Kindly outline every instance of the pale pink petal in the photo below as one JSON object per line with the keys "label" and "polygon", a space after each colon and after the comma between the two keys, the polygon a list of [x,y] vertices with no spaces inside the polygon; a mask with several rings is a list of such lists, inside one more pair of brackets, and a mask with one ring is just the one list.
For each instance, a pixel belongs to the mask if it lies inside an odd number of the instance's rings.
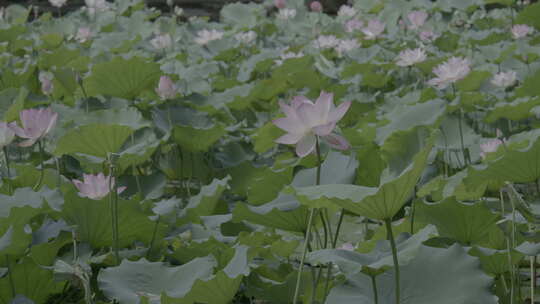
{"label": "pale pink petal", "polygon": [[49,118],[49,120],[47,126],[43,135],[47,134],[55,125],[57,121],[58,115],[58,113],[52,113],[52,114]]}
{"label": "pale pink petal", "polygon": [[316,108],[314,104],[311,104],[305,103],[298,107],[298,108],[296,112],[299,119],[302,124],[308,128],[311,128],[321,124],[322,121],[321,121],[319,113]]}
{"label": "pale pink petal", "polygon": [[338,107],[329,114],[328,120],[331,121],[336,122],[343,118],[343,117],[351,106],[351,102],[350,101],[346,101],[346,102],[341,103]]}
{"label": "pale pink petal", "polygon": [[275,140],[276,143],[285,144],[296,144],[303,136],[303,134],[296,134],[288,133]]}
{"label": "pale pink petal", "polygon": [[279,118],[272,121],[277,127],[286,131],[290,133],[303,133],[305,129],[303,125],[302,125],[300,121],[291,119],[289,118]]}
{"label": "pale pink petal", "polygon": [[313,128],[313,132],[317,135],[322,136],[326,136],[330,134],[334,129],[336,125],[336,122],[330,122],[324,125],[320,125]]}
{"label": "pale pink petal", "polygon": [[333,93],[329,93],[321,92],[321,93],[315,104],[315,109],[320,121],[326,121],[329,113],[333,106]]}
{"label": "pale pink petal", "polygon": [[18,144],[18,146],[23,147],[29,147],[33,145],[37,140],[38,139],[29,139],[24,141],[23,141]]}
{"label": "pale pink petal", "polygon": [[306,96],[295,96],[292,101],[292,106],[295,110],[296,109],[303,104],[313,104],[313,102],[305,97]]}
{"label": "pale pink petal", "polygon": [[305,136],[296,144],[296,152],[299,157],[304,157],[311,153],[315,148],[316,144],[316,136],[310,134]]}
{"label": "pale pink petal", "polygon": [[122,187],[118,187],[117,189],[117,193],[119,194],[123,192],[123,191],[127,189],[127,187],[123,186]]}
{"label": "pale pink petal", "polygon": [[351,147],[347,140],[343,137],[339,135],[335,134],[330,134],[322,138],[330,145],[330,146],[336,149],[341,150],[347,150],[351,148]]}
{"label": "pale pink petal", "polygon": [[12,122],[8,124],[9,127],[18,137],[27,138],[29,137],[26,134],[24,129],[18,126],[16,122]]}

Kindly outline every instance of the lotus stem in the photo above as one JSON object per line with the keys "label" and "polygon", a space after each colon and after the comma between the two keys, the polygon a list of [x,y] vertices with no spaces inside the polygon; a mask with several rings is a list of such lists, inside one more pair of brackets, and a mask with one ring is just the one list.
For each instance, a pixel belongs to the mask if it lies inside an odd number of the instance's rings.
{"label": "lotus stem", "polygon": [[146,253],[147,260],[150,256],[150,255],[152,252],[155,240],[157,233],[158,226],[160,222],[160,216],[159,214],[156,220],[152,235],[152,236],[147,254]]}
{"label": "lotus stem", "polygon": [[[4,156],[6,164],[7,174],[7,178],[9,179],[11,178],[10,169],[10,165],[8,151],[7,146],[4,146],[3,148]],[[8,194],[11,195],[12,195],[12,187],[11,183],[8,183]]]}
{"label": "lotus stem", "polygon": [[34,187],[33,188],[34,191],[38,190],[40,187],[42,183],[44,176],[44,154],[43,145],[41,139],[40,141],[39,139],[38,144],[40,155],[40,175],[38,181]]}
{"label": "lotus stem", "polygon": [[[505,238],[507,247],[507,252],[509,268],[510,276],[510,304],[513,304],[514,296],[514,268],[512,264],[511,249],[510,239],[505,234]],[[505,214],[504,203],[504,199],[502,189],[499,190],[499,191],[501,207],[501,214],[503,218]]]}
{"label": "lotus stem", "polygon": [[377,304],[378,304],[378,293],[377,288],[376,277],[374,276],[370,276],[372,283],[372,287],[374,298],[374,303]]}
{"label": "lotus stem", "polygon": [[400,303],[400,278],[399,265],[397,252],[397,248],[395,242],[394,236],[393,235],[392,228],[391,219],[386,219],[385,222],[386,227],[387,231],[388,239],[390,242],[392,252],[393,260],[395,271],[395,303],[398,304]]}
{"label": "lotus stem", "polygon": [[530,303],[535,303],[534,299],[535,297],[535,282],[536,280],[534,271],[535,267],[535,257],[531,256],[530,259],[530,272],[531,280],[530,284],[531,294],[531,299]]}
{"label": "lotus stem", "polygon": [[[111,211],[112,225],[113,247],[114,254],[115,258],[115,263],[117,266],[120,262],[119,251],[119,242],[118,219],[118,204],[117,185],[117,181],[115,181],[115,170],[112,157],[108,159],[110,160],[109,184],[109,200]],[[114,185],[112,184],[114,180]]]}
{"label": "lotus stem", "polygon": [[[305,236],[304,245],[301,257],[297,278],[293,300],[293,304],[297,304],[299,293],[301,282],[302,273],[306,255],[308,250],[308,246],[310,239],[313,220],[316,210],[315,208],[310,208],[309,218],[308,216],[307,230]],[[316,185],[320,185],[321,167],[321,159],[319,141],[317,136],[316,139],[316,145],[315,147],[318,161],[316,173]]]}
{"label": "lotus stem", "polygon": [[[335,249],[337,245],[338,238],[342,224],[344,216],[345,209],[341,209],[340,215],[337,226],[336,231],[336,232],[332,241],[332,249]],[[329,284],[332,272],[332,265],[334,265],[330,262],[327,266],[328,268],[325,285],[324,292],[324,297],[323,304],[326,300],[326,296],[327,298],[328,292]]]}

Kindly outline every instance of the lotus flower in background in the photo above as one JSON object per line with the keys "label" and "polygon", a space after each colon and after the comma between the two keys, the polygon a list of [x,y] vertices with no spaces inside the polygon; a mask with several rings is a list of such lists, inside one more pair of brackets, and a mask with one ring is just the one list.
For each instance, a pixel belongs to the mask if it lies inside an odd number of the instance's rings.
{"label": "lotus flower in background", "polygon": [[15,134],[8,124],[4,122],[0,122],[0,149],[8,145],[13,141]]}
{"label": "lotus flower in background", "polygon": [[435,86],[440,89],[444,89],[449,85],[464,78],[469,74],[470,70],[469,61],[461,57],[451,57],[450,59],[434,68],[433,72],[438,77],[429,80],[428,84]]}
{"label": "lotus flower in background", "polygon": [[426,12],[422,11],[411,11],[407,16],[408,21],[409,19],[410,24],[409,28],[414,30],[419,28],[424,25],[424,24],[427,19],[428,15]]}
{"label": "lotus flower in background", "polygon": [[205,29],[197,32],[197,36],[194,40],[197,44],[201,45],[205,45],[209,43],[210,41],[222,39],[224,34],[223,32],[214,29],[210,30],[207,30]]}
{"label": "lotus flower in background", "polygon": [[346,22],[344,26],[346,32],[351,33],[357,30],[361,30],[364,26],[364,23],[361,21],[357,19],[351,19]]}
{"label": "lotus flower in background", "polygon": [[277,17],[278,19],[285,20],[291,19],[295,17],[297,13],[296,9],[291,9],[283,8],[285,9],[280,9],[278,14]]}
{"label": "lotus flower in background", "polygon": [[295,58],[300,58],[304,56],[304,53],[302,52],[295,53],[293,52],[287,52],[288,47],[287,49],[283,50],[285,51],[280,55],[280,59],[278,59],[274,61],[277,65],[281,65],[286,59]]}
{"label": "lotus flower in background", "polygon": [[89,15],[93,15],[97,12],[101,11],[105,11],[109,9],[109,3],[105,0],[85,0],[86,10],[87,8]]}
{"label": "lotus flower in background", "polygon": [[91,38],[92,34],[91,29],[87,27],[83,27],[79,28],[75,37],[75,40],[79,42],[79,43],[83,43],[87,41]]}
{"label": "lotus flower in background", "polygon": [[396,63],[399,66],[405,67],[407,66],[411,66],[417,63],[419,63],[425,61],[427,57],[425,52],[424,50],[420,48],[415,48],[417,49],[407,49],[400,52],[397,58],[398,59]]}
{"label": "lotus flower in background", "polygon": [[236,40],[242,43],[248,44],[255,40],[257,37],[257,36],[256,32],[252,31],[247,31],[249,32],[245,32],[239,33],[234,36]]}
{"label": "lotus flower in background", "polygon": [[273,123],[288,133],[275,140],[277,143],[286,144],[296,144],[296,154],[300,157],[304,157],[312,152],[315,148],[318,137],[324,140],[336,149],[343,150],[350,148],[350,146],[346,139],[339,135],[332,133],[335,128],[338,121],[342,119],[351,105],[351,101],[343,102],[337,107],[334,106],[332,93],[321,92],[320,96],[315,103],[303,96],[298,96],[294,98],[290,106],[280,101],[280,107],[286,116],[283,118],[274,119]]}
{"label": "lotus flower in background", "polygon": [[159,95],[162,100],[165,100],[170,99],[175,97],[177,93],[177,88],[173,81],[172,81],[170,77],[166,76],[161,76],[159,81],[158,86],[156,89],[156,93]]}
{"label": "lotus flower in background", "polygon": [[284,9],[286,6],[286,0],[274,0],[274,6],[279,9]]}
{"label": "lotus flower in background", "polygon": [[321,3],[318,1],[314,1],[310,3],[310,10],[314,12],[321,12],[323,11],[323,7]]}
{"label": "lotus flower in background", "polygon": [[480,155],[484,160],[486,158],[486,154],[489,153],[496,152],[499,146],[504,143],[503,140],[499,139],[494,139],[480,145],[481,152]]}
{"label": "lotus flower in background", "polygon": [[509,71],[507,72],[502,72],[498,73],[492,78],[491,83],[499,87],[506,88],[512,86],[516,81],[517,80],[515,71]]}
{"label": "lotus flower in background", "polygon": [[314,47],[322,49],[333,48],[337,47],[340,41],[336,36],[332,35],[320,35],[314,42]]}
{"label": "lotus flower in background", "polygon": [[379,35],[383,33],[385,29],[385,24],[380,21],[376,19],[371,19],[368,23],[367,27],[363,28],[362,31],[365,35],[365,39],[371,40],[376,39]]}
{"label": "lotus flower in background", "polygon": [[40,71],[38,78],[41,84],[41,89],[44,95],[51,95],[54,89],[53,83],[52,81],[54,77],[51,73],[42,71],[41,73]]}
{"label": "lotus flower in background", "polygon": [[339,9],[337,14],[338,14],[339,17],[352,17],[356,15],[357,13],[357,11],[351,6],[346,5],[342,5]]}
{"label": "lotus flower in background", "polygon": [[59,8],[65,5],[67,1],[68,0],[49,0],[49,3],[53,6]]}
{"label": "lotus flower in background", "polygon": [[342,56],[343,54],[348,52],[359,47],[360,47],[360,45],[356,39],[342,39],[340,40],[339,40],[338,44],[335,48],[335,49],[339,56]]}
{"label": "lotus flower in background", "polygon": [[150,40],[151,45],[156,49],[159,50],[165,49],[171,47],[172,43],[172,39],[170,35],[168,34],[160,34],[162,35],[158,35],[154,38]]}
{"label": "lotus flower in background", "polygon": [[438,36],[432,31],[423,31],[419,33],[419,37],[422,41],[427,42],[429,42],[435,40]]}
{"label": "lotus flower in background", "polygon": [[354,248],[353,244],[349,243],[344,243],[341,247],[337,248],[337,249],[349,251],[354,251],[355,248]]}
{"label": "lotus flower in background", "polygon": [[18,144],[19,146],[26,147],[33,145],[38,140],[45,136],[55,125],[57,120],[58,114],[52,111],[51,108],[42,108],[40,109],[27,109],[20,112],[20,119],[22,126],[22,128],[18,126],[16,122],[9,123],[9,126],[14,132],[18,137],[28,139]]}
{"label": "lotus flower in background", "polygon": [[516,24],[511,28],[511,32],[514,39],[517,39],[525,37],[533,32],[534,30],[533,28],[527,25],[523,24]]}
{"label": "lotus flower in background", "polygon": [[[104,198],[110,191],[115,185],[115,181],[114,177],[106,176],[102,173],[95,175],[87,174],[83,174],[83,181],[77,180],[72,180],[73,184],[76,186],[79,191],[79,196],[89,198],[95,200],[100,200]],[[123,192],[127,187],[118,187],[117,194]]]}

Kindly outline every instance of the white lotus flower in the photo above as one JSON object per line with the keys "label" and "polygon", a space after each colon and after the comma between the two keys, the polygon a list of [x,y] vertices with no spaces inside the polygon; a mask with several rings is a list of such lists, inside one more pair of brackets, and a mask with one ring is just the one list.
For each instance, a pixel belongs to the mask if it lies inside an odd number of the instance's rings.
{"label": "white lotus flower", "polygon": [[97,12],[108,10],[110,7],[108,2],[104,0],[85,0],[85,4],[88,11],[90,15],[94,15]]}
{"label": "white lotus flower", "polygon": [[325,49],[330,48],[334,48],[339,45],[340,40],[338,39],[333,35],[320,35],[314,42],[314,47],[316,48]]}
{"label": "white lotus flower", "polygon": [[59,8],[65,5],[67,1],[68,0],[49,0],[49,3],[53,6]]}
{"label": "white lotus flower", "polygon": [[357,14],[357,11],[351,6],[346,5],[342,5],[339,9],[338,13],[337,13],[339,17],[352,17]]}
{"label": "white lotus flower", "polygon": [[285,60],[293,58],[300,58],[304,56],[304,53],[302,52],[295,53],[293,52],[285,52],[280,55],[280,59],[278,59],[274,61],[278,66],[282,64]]}
{"label": "white lotus flower", "polygon": [[397,58],[399,60],[395,63],[399,66],[405,67],[407,66],[411,66],[417,63],[423,62],[427,58],[426,54],[424,50],[420,48],[415,48],[417,49],[407,49],[400,52]]}
{"label": "white lotus flower", "polygon": [[278,19],[285,20],[291,19],[295,17],[297,13],[296,9],[292,9],[284,8],[285,9],[280,9],[278,14],[277,17]]}
{"label": "white lotus flower", "polygon": [[368,22],[367,28],[366,26],[362,31],[365,35],[365,39],[370,40],[372,40],[376,38],[381,34],[383,33],[385,28],[385,24],[376,19],[373,19]]}
{"label": "white lotus flower", "polygon": [[433,85],[440,89],[445,89],[448,85],[453,83],[464,78],[469,74],[470,70],[469,61],[466,59],[459,57],[452,57],[432,70],[437,77],[430,80],[427,84]]}
{"label": "white lotus flower", "polygon": [[248,44],[255,40],[257,36],[256,32],[252,31],[247,31],[249,32],[245,32],[239,33],[234,36],[236,40],[242,43]]}
{"label": "white lotus flower", "polygon": [[420,28],[424,24],[427,19],[428,15],[426,12],[422,11],[411,11],[407,16],[408,19],[411,24],[409,27],[411,29],[416,29]]}
{"label": "white lotus flower", "polygon": [[503,140],[499,139],[494,139],[480,145],[481,152],[480,155],[483,158],[481,159],[485,159],[487,153],[489,153],[496,152],[501,144],[503,144]]}
{"label": "white lotus flower", "polygon": [[[110,176],[106,176],[102,173],[96,175],[88,174],[83,174],[83,181],[77,180],[76,179],[72,180],[73,183],[79,191],[78,195],[81,197],[85,197],[89,198],[93,200],[100,200],[104,198],[109,193],[111,188],[114,188],[115,184],[115,178]],[[118,187],[117,190],[118,194],[124,191],[127,187]]]}
{"label": "white lotus flower", "polygon": [[511,32],[514,39],[517,39],[525,37],[533,32],[534,30],[533,28],[527,25],[523,24],[517,24],[512,27]]}
{"label": "white lotus flower", "polygon": [[155,49],[160,50],[168,48],[172,45],[172,39],[170,35],[168,34],[160,34],[162,35],[158,35],[154,38],[150,40],[151,45],[155,48]]}
{"label": "white lotus flower", "polygon": [[506,72],[502,72],[498,73],[492,78],[491,83],[495,85],[496,86],[504,88],[512,86],[516,81],[516,72],[514,71],[510,71]]}
{"label": "white lotus flower", "polygon": [[87,41],[91,38],[92,34],[91,29],[87,27],[83,27],[79,28],[75,37],[75,40],[79,42],[79,43],[83,43]]}
{"label": "white lotus flower", "polygon": [[209,43],[210,41],[219,40],[223,38],[224,33],[215,29],[209,30],[203,29],[205,30],[202,30],[197,32],[197,36],[194,40],[197,44],[201,45],[205,45]]}
{"label": "white lotus flower", "polygon": [[339,40],[338,44],[335,48],[335,49],[339,56],[342,56],[343,53],[346,53],[350,51],[359,47],[360,47],[360,45],[356,39],[342,39],[344,40]]}
{"label": "white lotus flower", "polygon": [[356,30],[360,30],[364,27],[364,23],[361,21],[357,19],[351,19],[346,22],[344,26],[346,32],[350,33],[356,31]]}
{"label": "white lotus flower", "polygon": [[432,31],[423,31],[419,33],[419,37],[422,41],[427,42],[435,40],[438,36]]}

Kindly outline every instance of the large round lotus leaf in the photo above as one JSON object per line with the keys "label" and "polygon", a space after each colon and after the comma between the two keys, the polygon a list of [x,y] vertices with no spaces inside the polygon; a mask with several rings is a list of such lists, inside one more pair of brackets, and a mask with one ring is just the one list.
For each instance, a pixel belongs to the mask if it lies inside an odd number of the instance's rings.
{"label": "large round lotus leaf", "polygon": [[[481,270],[479,260],[468,255],[461,246],[456,244],[448,248],[436,248],[421,246],[417,256],[408,264],[400,268],[401,277],[400,284],[401,304],[497,304],[497,297],[490,293],[490,287],[493,280]],[[327,298],[326,304],[370,304],[374,303],[371,281],[370,277],[361,273],[350,277],[345,284],[334,287]],[[394,269],[376,277],[379,304],[395,304],[395,294]]]}
{"label": "large round lotus leaf", "polygon": [[88,96],[94,96],[101,95],[131,99],[135,98],[142,92],[146,90],[151,90],[156,86],[161,73],[159,65],[154,62],[150,62],[142,58],[134,57],[130,59],[124,59],[120,57],[116,57],[110,61],[96,64],[92,69],[91,75],[84,80],[84,86]]}
{"label": "large round lotus leaf", "polygon": [[136,304],[141,303],[140,297],[144,296],[151,300],[151,303],[160,303],[160,298],[163,293],[171,297],[180,298],[185,296],[191,289],[196,280],[209,278],[215,265],[215,259],[211,256],[201,258],[197,258],[183,265],[175,267],[170,267],[160,262],[148,262],[145,258],[135,262],[124,259],[118,267],[112,267],[101,270],[98,276],[98,281],[99,287],[109,299],[115,299],[122,304]]}

